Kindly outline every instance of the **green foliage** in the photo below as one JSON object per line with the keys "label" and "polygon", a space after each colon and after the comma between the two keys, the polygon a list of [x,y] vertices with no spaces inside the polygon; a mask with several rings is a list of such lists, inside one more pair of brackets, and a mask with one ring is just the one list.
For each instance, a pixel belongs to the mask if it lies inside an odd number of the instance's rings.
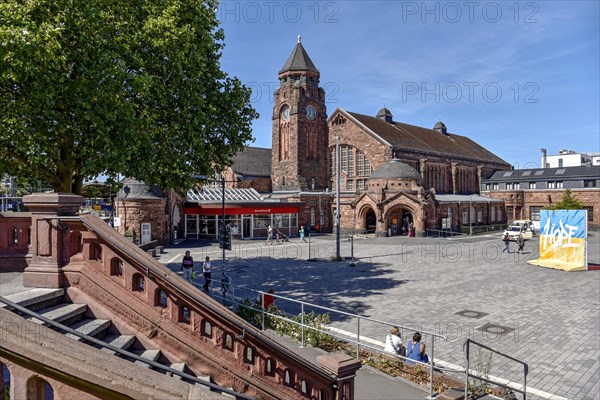
{"label": "green foliage", "polygon": [[[475,353],[472,361],[471,368],[474,371],[480,376],[489,380],[489,375],[492,365],[492,358],[493,354],[492,352],[478,347]],[[490,386],[487,382],[471,377],[469,385],[469,393],[473,394],[475,398],[490,391]]]}
{"label": "green foliage", "polygon": [[[329,334],[325,333],[330,322],[330,318],[328,314],[304,313],[304,319],[300,313],[295,316],[290,316],[275,307],[275,305],[271,305],[267,311],[269,315],[265,314],[265,329],[272,329],[281,334],[292,337],[300,341],[302,336],[302,329],[300,324],[303,320],[305,325],[304,336],[305,343],[324,348],[336,348],[340,342]],[[262,313],[259,305],[253,305],[248,299],[244,299],[237,308],[236,314],[253,325],[258,327],[262,327]]]}
{"label": "green foliage", "polygon": [[257,327],[261,327],[261,322],[262,314],[260,310],[257,306],[252,304],[249,299],[243,299],[236,309],[236,314],[243,319],[247,321],[253,325]]}
{"label": "green foliage", "polygon": [[21,179],[33,178],[50,184],[56,191],[80,193],[83,180],[102,173],[113,177],[118,173],[182,192],[193,186],[192,174],[210,175],[229,164],[233,155],[251,140],[251,122],[258,116],[250,104],[251,91],[236,78],[229,77],[219,68],[224,35],[216,16],[218,0],[139,0],[135,2],[48,0],[3,0],[0,4],[0,129],[2,137],[0,152],[0,171]]}
{"label": "green foliage", "polygon": [[544,207],[544,209],[553,210],[578,210],[583,209],[583,203],[573,197],[570,189],[566,189],[563,194],[561,201],[557,203]]}

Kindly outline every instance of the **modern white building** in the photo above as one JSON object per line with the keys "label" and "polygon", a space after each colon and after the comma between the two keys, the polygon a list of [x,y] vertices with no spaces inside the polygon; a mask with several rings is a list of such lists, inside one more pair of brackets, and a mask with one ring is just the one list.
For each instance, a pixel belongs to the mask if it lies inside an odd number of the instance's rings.
{"label": "modern white building", "polygon": [[556,168],[591,165],[600,165],[600,153],[580,153],[566,149],[560,150],[558,155],[547,155],[546,149],[542,149],[541,166],[543,168]]}

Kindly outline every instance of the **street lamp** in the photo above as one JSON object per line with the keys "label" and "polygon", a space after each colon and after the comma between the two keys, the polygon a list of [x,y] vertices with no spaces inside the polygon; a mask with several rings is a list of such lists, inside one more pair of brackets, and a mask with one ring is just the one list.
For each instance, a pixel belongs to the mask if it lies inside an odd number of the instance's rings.
{"label": "street lamp", "polygon": [[469,220],[470,236],[474,235],[473,234],[472,227],[472,222],[474,211],[472,207],[472,195],[469,195]]}
{"label": "street lamp", "polygon": [[[226,256],[224,251],[231,250],[231,239],[230,232],[228,232],[225,223],[225,182],[237,182],[235,181],[226,181],[224,175],[221,175],[220,181],[221,187],[221,193],[222,199],[221,204],[222,208],[221,213],[221,225],[218,232],[219,236],[219,242],[222,249],[222,267],[221,288],[224,299],[231,282],[231,278],[226,276],[225,260]],[[217,180],[205,175],[192,175],[192,178],[208,182],[216,182]]]}
{"label": "street lamp", "polygon": [[340,154],[340,140],[339,136],[336,136],[336,212],[335,216],[336,232],[336,260],[341,260],[340,249],[340,186],[341,180],[340,173],[341,175]]}

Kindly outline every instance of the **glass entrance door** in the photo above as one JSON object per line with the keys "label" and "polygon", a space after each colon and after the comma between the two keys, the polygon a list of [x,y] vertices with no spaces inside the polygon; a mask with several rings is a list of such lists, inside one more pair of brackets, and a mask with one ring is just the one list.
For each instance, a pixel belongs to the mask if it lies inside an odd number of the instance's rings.
{"label": "glass entrance door", "polygon": [[252,238],[252,216],[250,215],[243,215],[242,218],[243,229],[242,230],[242,239],[247,239]]}

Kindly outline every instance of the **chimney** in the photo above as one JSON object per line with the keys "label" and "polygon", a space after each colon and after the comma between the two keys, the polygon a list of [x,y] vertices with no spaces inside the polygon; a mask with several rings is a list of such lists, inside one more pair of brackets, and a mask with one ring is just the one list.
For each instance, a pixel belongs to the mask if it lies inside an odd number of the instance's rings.
{"label": "chimney", "polygon": [[541,168],[547,168],[547,150],[543,148],[541,149],[542,155],[542,163]]}

